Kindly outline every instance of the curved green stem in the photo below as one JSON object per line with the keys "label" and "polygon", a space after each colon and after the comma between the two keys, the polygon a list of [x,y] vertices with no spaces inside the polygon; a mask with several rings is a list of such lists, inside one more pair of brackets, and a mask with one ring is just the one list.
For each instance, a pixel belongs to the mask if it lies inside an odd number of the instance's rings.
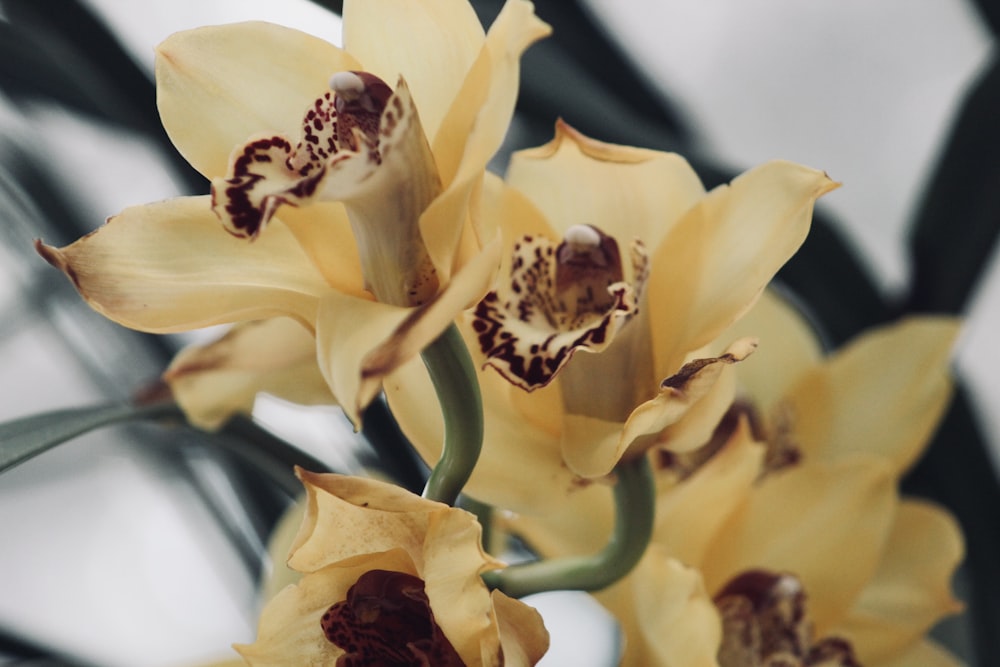
{"label": "curved green stem", "polygon": [[453,324],[422,352],[422,358],[434,385],[444,418],[445,435],[441,457],[431,473],[423,493],[423,497],[453,505],[472,473],[480,454],[483,437],[483,416],[481,396],[474,366],[463,339],[456,326]]}
{"label": "curved green stem", "polygon": [[617,480],[614,490],[616,517],[613,534],[603,550],[593,555],[558,558],[527,563],[484,573],[483,578],[490,587],[499,589],[509,596],[520,597],[539,592],[555,590],[572,590],[595,591],[605,588],[628,574],[644,554],[652,536],[656,493],[653,475],[647,457],[641,456],[633,460],[621,462],[616,468]]}

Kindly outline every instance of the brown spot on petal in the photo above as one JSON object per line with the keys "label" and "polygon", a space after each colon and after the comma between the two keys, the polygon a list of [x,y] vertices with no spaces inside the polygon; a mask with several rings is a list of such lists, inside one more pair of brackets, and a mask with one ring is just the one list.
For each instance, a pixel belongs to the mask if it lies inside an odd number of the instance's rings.
{"label": "brown spot on petal", "polygon": [[362,575],[347,593],[347,599],[331,606],[321,618],[320,624],[326,639],[344,651],[336,663],[336,667],[461,667],[464,663],[436,623],[421,578],[404,573],[381,570],[372,570]]}

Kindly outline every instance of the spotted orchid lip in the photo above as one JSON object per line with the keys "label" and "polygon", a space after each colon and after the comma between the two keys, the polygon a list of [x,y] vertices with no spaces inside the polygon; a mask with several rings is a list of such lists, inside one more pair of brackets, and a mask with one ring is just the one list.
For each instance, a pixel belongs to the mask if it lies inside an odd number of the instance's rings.
{"label": "spotted orchid lip", "polygon": [[563,241],[557,244],[542,236],[525,236],[514,245],[510,280],[499,289],[488,294],[477,306],[472,317],[472,326],[486,362],[512,383],[528,391],[547,385],[577,350],[599,351],[610,344],[618,330],[636,313],[647,270],[648,258],[641,241],[632,242],[632,283],[625,281],[617,240],[590,224],[570,227]]}

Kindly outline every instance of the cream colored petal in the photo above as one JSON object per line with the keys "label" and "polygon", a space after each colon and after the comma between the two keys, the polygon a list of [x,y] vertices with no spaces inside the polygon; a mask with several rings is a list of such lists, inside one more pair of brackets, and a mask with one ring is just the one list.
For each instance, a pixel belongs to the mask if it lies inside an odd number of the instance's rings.
{"label": "cream colored petal", "polygon": [[461,271],[429,304],[416,308],[404,308],[359,299],[339,293],[330,293],[322,300],[317,328],[320,367],[338,401],[356,427],[360,429],[360,413],[379,392],[384,377],[414,357],[445,330],[462,311],[480,299],[492,283],[499,262],[500,242],[495,241]]}
{"label": "cream colored petal", "polygon": [[473,191],[481,181],[486,165],[499,148],[508,130],[518,91],[520,56],[529,45],[549,33],[549,27],[535,17],[532,5],[522,0],[513,0],[506,3],[489,31],[482,50],[468,72],[438,131],[428,130],[428,136],[434,136],[432,146],[446,191],[427,208],[420,222],[423,237],[438,271],[446,278],[454,268],[457,243],[466,223],[466,210],[472,202]]}
{"label": "cream colored petal", "polygon": [[721,621],[698,571],[671,558],[657,545],[653,545],[633,572],[623,580],[596,596],[618,619],[624,635],[624,651],[620,664],[625,666],[654,665],[661,667],[717,667],[716,655],[721,641]]}
{"label": "cream colored petal", "polygon": [[535,665],[547,652],[549,645],[549,635],[544,625],[542,617],[535,609],[519,601],[508,597],[499,591],[493,591],[491,595],[498,624],[504,667],[529,667]]}
{"label": "cream colored petal", "polygon": [[[561,461],[558,436],[526,419],[511,400],[511,391],[519,391],[490,370],[478,373],[484,408],[484,442],[480,459],[465,490],[479,500],[515,511],[532,514],[554,502],[558,502],[575,484],[575,478]],[[426,371],[419,359],[414,359],[388,376],[384,386],[390,408],[407,437],[428,465],[434,465],[440,456],[443,433],[441,413],[434,390]],[[463,325],[461,329],[469,344],[472,333]]]}
{"label": "cream colored petal", "polygon": [[270,600],[287,586],[298,582],[302,575],[287,566],[287,561],[294,541],[300,530],[306,511],[306,500],[303,496],[295,502],[284,512],[271,532],[267,542],[267,552],[270,562],[260,589],[260,598],[265,602]]}
{"label": "cream colored petal", "polygon": [[833,356],[823,367],[815,369],[790,389],[787,400],[791,408],[794,432],[806,455],[825,460],[837,460],[860,452],[880,455],[892,460],[899,474],[908,468],[927,444],[950,399],[952,386],[948,371],[954,341],[959,331],[959,321],[942,317],[921,317],[867,333]]}
{"label": "cream colored petal", "polygon": [[900,506],[887,544],[877,571],[854,604],[849,614],[831,633],[846,637],[852,642],[862,663],[868,665],[880,665],[914,645],[941,617],[961,611],[962,606],[951,594],[951,578],[964,553],[961,531],[954,518],[945,511],[925,501],[904,501]]}
{"label": "cream colored petal", "polygon": [[252,22],[199,28],[174,34],[158,47],[156,63],[157,102],[164,128],[181,154],[199,171],[208,178],[225,175],[231,151],[254,134],[269,133],[296,136],[307,107],[327,89],[330,76],[338,71],[362,69],[357,61],[336,47],[320,39],[292,29],[265,23]]}
{"label": "cream colored petal", "polygon": [[336,202],[317,202],[304,209],[286,207],[282,210],[280,218],[298,241],[302,248],[330,286],[341,292],[365,298],[368,293],[364,288],[361,266],[356,244],[344,206]]}
{"label": "cream colored petal", "polygon": [[878,664],[873,667],[964,667],[964,663],[937,644],[928,640],[923,640],[911,647],[903,654]]}
{"label": "cream colored petal", "polygon": [[[423,499],[395,485],[373,479],[331,474],[318,474],[298,469],[307,493],[306,514],[299,532],[292,544],[288,565],[298,572],[314,572],[332,564],[364,554],[381,552],[396,548],[406,551],[418,569],[422,566],[424,544],[431,515],[449,510],[447,505]],[[345,534],[352,536],[350,540],[344,539]]]}
{"label": "cream colored petal", "polygon": [[748,424],[741,419],[738,427],[726,444],[690,477],[659,493],[657,497],[654,542],[662,547],[667,554],[683,562],[696,565],[702,562],[722,526],[731,514],[746,503],[753,494],[754,486],[762,468],[764,448],[754,442]]}
{"label": "cream colored petal", "polygon": [[258,393],[267,393],[292,402],[307,405],[335,404],[334,399],[318,367],[315,337],[295,319],[274,318],[239,324],[213,343],[187,347],[174,358],[163,377],[190,422],[206,430],[215,430],[237,413],[250,414]]}
{"label": "cream colored petal", "polygon": [[801,245],[808,231],[815,199],[837,186],[824,173],[788,162],[773,161],[748,171],[727,185],[716,188],[683,216],[671,229],[654,253],[648,292],[652,326],[656,367],[660,372],[672,372],[689,352],[711,342],[749,308],[775,273]]}
{"label": "cream colored petal", "polygon": [[723,341],[750,336],[757,338],[760,345],[752,356],[736,368],[740,392],[751,398],[755,407],[765,414],[788,392],[791,386],[804,373],[822,362],[823,351],[818,335],[801,314],[778,292],[768,288],[749,311],[719,338]]}
{"label": "cream colored petal", "polygon": [[[725,368],[747,357],[754,350],[755,342],[749,339],[743,339],[731,345],[723,355],[715,358],[699,359],[688,363],[672,376],[664,380],[657,396],[639,406],[633,411],[624,425],[580,415],[565,414],[562,442],[562,453],[567,466],[577,474],[588,479],[608,474],[622,457],[639,455],[658,442],[655,436],[669,426],[676,423],[696,404],[711,393],[714,386]],[[718,400],[718,396],[711,396],[709,405],[721,417],[727,402]],[[679,437],[678,443],[690,444],[693,438]],[[704,418],[692,422],[692,428],[705,423]],[[732,391],[731,381],[728,390]]]}
{"label": "cream colored petal", "polygon": [[678,155],[643,149],[611,145],[584,136],[564,123],[558,122],[554,141],[541,147],[514,153],[507,177],[508,183],[526,194],[560,233],[572,225],[592,224],[625,244],[638,237],[653,249],[685,212],[704,196],[704,190],[697,176],[685,160]]}
{"label": "cream colored petal", "polygon": [[467,665],[473,665],[485,655],[493,658],[485,664],[502,663],[500,639],[489,591],[480,576],[485,571],[499,568],[501,564],[485,554],[481,545],[481,528],[474,516],[462,510],[451,508],[431,515],[424,545],[423,562],[420,568],[425,584],[425,591],[439,626]]}
{"label": "cream colored petal", "polygon": [[406,552],[400,549],[392,549],[366,558],[324,568],[303,578],[298,584],[285,588],[265,606],[260,616],[256,641],[248,645],[236,645],[236,649],[252,667],[287,667],[291,665],[317,667],[335,664],[337,657],[344,652],[326,639],[319,620],[331,605],[346,599],[348,590],[365,572],[375,569],[394,571],[420,576]]}
{"label": "cream colored petal", "polygon": [[343,47],[361,62],[363,67],[353,68],[368,71],[387,81],[394,81],[402,75],[410,84],[428,137],[434,136],[446,112],[483,44],[484,32],[472,6],[463,0],[384,0],[378,3],[367,0],[346,0],[343,9]]}
{"label": "cream colored petal", "polygon": [[209,206],[208,197],[189,197],[129,208],[111,219],[102,228],[61,249],[36,244],[38,251],[51,263],[64,271],[86,300],[96,311],[127,327],[157,333],[184,331],[216,324],[286,315],[312,325],[321,295],[330,289],[285,226],[277,223],[266,237],[250,245],[225,233]]}
{"label": "cream colored petal", "polygon": [[801,580],[809,597],[809,608],[816,625],[817,636],[824,636],[847,612],[851,604],[874,573],[890,531],[896,506],[895,481],[886,463],[878,458],[858,458],[836,464],[794,466],[768,476],[743,505],[734,512],[719,530],[702,563],[702,568],[709,590],[715,591],[734,576],[746,570],[758,568],[794,574]]}

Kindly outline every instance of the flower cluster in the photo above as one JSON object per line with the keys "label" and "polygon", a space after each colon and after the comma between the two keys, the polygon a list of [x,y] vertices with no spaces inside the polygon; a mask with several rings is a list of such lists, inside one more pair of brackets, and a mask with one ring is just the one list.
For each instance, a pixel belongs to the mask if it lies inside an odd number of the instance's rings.
{"label": "flower cluster", "polygon": [[[950,397],[947,363],[958,325],[945,318],[910,319],[864,335],[842,349],[826,354],[803,319],[767,285],[807,237],[816,200],[838,186],[822,172],[785,161],[768,162],[709,192],[679,155],[602,143],[559,121],[550,144],[515,153],[504,179],[485,171],[514,113],[521,53],[549,31],[525,0],[509,0],[487,33],[465,0],[346,1],[343,50],[293,30],[255,22],[174,34],[158,50],[156,77],[162,122],[178,149],[211,183],[211,193],[127,209],[95,232],[64,248],[37,246],[97,311],[126,326],[150,332],[177,332],[220,323],[235,324],[219,341],[182,350],[163,376],[191,423],[210,431],[251,408],[262,391],[303,404],[338,404],[358,428],[363,410],[383,391],[396,421],[434,473],[423,498],[384,481],[298,470],[306,491],[305,516],[286,558],[300,578],[277,593],[262,611],[256,642],[236,648],[249,665],[534,665],[548,648],[541,616],[515,597],[560,587],[590,590],[617,618],[624,636],[623,664],[738,667],[954,664],[923,635],[938,619],[959,609],[948,584],[964,548],[953,519],[929,502],[901,499],[897,481],[924,448]],[[539,560],[509,567],[483,550],[483,527],[518,536]],[[458,491],[503,511],[477,517],[453,506]]]}

